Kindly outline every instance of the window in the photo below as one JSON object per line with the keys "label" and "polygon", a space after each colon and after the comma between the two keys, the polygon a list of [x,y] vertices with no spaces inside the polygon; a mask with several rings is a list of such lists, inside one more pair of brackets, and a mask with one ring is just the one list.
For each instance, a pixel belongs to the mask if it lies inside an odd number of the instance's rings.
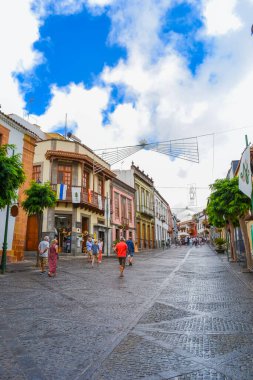
{"label": "window", "polygon": [[115,218],[119,219],[119,215],[120,217],[119,212],[119,194],[115,192],[114,195],[114,200],[115,214]]}
{"label": "window", "polygon": [[140,195],[139,187],[137,187],[136,190],[136,207],[138,212],[140,209],[139,205],[140,207],[140,197],[139,199]]}
{"label": "window", "polygon": [[0,133],[0,147],[2,145],[3,137],[2,133],[1,135]]}
{"label": "window", "polygon": [[60,164],[58,167],[58,176],[57,183],[60,184],[64,184],[68,186],[71,186],[72,180],[72,166],[70,165],[64,165]]}
{"label": "window", "polygon": [[141,191],[141,202],[142,208],[146,205],[145,200],[145,193],[143,189]]}
{"label": "window", "polygon": [[85,171],[83,171],[83,178],[82,185],[84,189],[84,191],[85,189],[87,193],[88,192],[89,186],[89,173]]}
{"label": "window", "polygon": [[102,178],[100,176],[98,179],[98,194],[103,195],[104,195],[104,183]]}
{"label": "window", "polygon": [[122,218],[126,218],[127,214],[125,213],[127,213],[126,208],[126,197],[121,196],[121,214]]}
{"label": "window", "polygon": [[132,202],[129,198],[127,201],[128,205],[128,218],[130,223],[131,223],[133,219],[132,210]]}
{"label": "window", "polygon": [[[33,168],[32,179],[37,182],[40,183],[42,179],[41,178],[41,165],[34,165]],[[0,144],[1,146],[1,142]]]}

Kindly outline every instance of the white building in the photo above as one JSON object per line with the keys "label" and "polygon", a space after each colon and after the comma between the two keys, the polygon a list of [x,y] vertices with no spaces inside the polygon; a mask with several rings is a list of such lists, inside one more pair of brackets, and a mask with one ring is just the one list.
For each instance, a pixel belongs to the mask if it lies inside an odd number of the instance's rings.
{"label": "white building", "polygon": [[157,249],[162,247],[162,242],[166,242],[169,236],[168,229],[168,204],[158,191],[154,188],[154,194],[155,216],[155,235],[156,245]]}

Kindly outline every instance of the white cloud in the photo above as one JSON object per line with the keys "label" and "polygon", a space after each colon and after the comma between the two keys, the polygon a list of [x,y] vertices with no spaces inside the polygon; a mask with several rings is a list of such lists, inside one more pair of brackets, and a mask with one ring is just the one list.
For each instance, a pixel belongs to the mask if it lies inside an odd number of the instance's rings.
{"label": "white cloud", "polygon": [[[132,145],[138,143],[140,138],[147,138],[152,141],[159,141],[208,134],[198,139],[199,145],[200,165],[180,160],[171,161],[168,157],[149,151],[143,151],[119,164],[128,167],[132,160],[153,177],[157,186],[174,187],[186,187],[186,189],[158,189],[173,206],[186,206],[189,201],[187,185],[192,183],[199,187],[206,187],[217,177],[225,176],[232,159],[238,159],[244,147],[244,133],[248,132],[251,142],[253,129],[225,134],[223,130],[238,128],[252,125],[251,89],[253,82],[253,40],[250,36],[251,18],[253,10],[253,0],[241,2],[233,0],[225,1],[203,0],[203,14],[206,24],[200,36],[212,43],[212,50],[198,70],[195,77],[189,72],[184,58],[170,46],[163,46],[158,36],[164,13],[172,1],[163,0],[132,1],[126,2],[115,0],[110,12],[113,27],[110,39],[126,46],[128,53],[128,61],[122,61],[114,68],[107,67],[101,76],[107,86],[103,87],[98,84],[88,90],[82,85],[69,84],[66,88],[52,87],[52,100],[44,115],[37,118],[37,122],[48,129],[60,123],[64,125],[66,112],[70,125],[76,121],[78,125],[77,135],[82,138],[84,143],[92,147]],[[14,19],[20,44],[16,44],[17,34],[5,20],[13,16],[12,9],[21,2],[12,0],[5,7],[5,13],[0,15],[0,28],[5,24],[1,34],[4,50],[11,53],[2,57],[0,61],[0,86],[7,90],[1,93],[6,97],[5,103],[9,105],[8,112],[17,112],[22,109],[23,103],[11,74],[18,67],[31,68],[39,58],[31,48],[38,35],[38,21],[29,10],[29,2],[24,0],[19,15]],[[115,84],[125,87],[128,98],[135,98],[134,104],[128,102],[118,105],[109,116],[109,125],[102,127],[103,112],[109,105],[111,88]],[[68,1],[58,2],[58,12],[77,12],[84,2]],[[197,192],[198,205],[204,206],[208,190],[200,188]],[[90,0],[89,5],[94,7],[108,5],[108,1]],[[214,138],[211,132],[217,132]],[[10,45],[14,48],[6,50]]]}
{"label": "white cloud", "polygon": [[236,5],[238,4],[238,0],[207,0],[204,9],[204,15],[206,19],[207,34],[212,35],[222,35],[228,33],[226,32],[235,31],[241,27],[241,21],[236,12]]}
{"label": "white cloud", "polygon": [[78,13],[82,11],[85,5],[86,5],[92,9],[95,8],[96,10],[103,7],[113,4],[115,0],[57,0],[36,0],[32,3],[34,3],[34,9],[36,13],[41,17],[45,17],[49,14],[68,15]]}
{"label": "white cloud", "polygon": [[38,21],[31,12],[30,7],[31,0],[9,0],[8,2],[4,2],[1,7],[0,18],[0,39],[1,53],[2,51],[0,62],[0,85],[1,93],[0,102],[3,112],[17,112],[22,114],[22,110],[24,103],[21,95],[19,92],[17,83],[13,77],[13,72],[28,70],[38,63],[42,58],[39,54],[32,49],[32,45],[38,38]]}

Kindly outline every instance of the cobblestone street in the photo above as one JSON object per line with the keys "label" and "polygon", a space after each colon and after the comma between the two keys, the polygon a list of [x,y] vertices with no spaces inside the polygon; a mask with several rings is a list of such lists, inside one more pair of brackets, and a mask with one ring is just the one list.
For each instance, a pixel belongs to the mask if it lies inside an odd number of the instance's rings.
{"label": "cobblestone street", "polygon": [[29,262],[9,266],[9,272],[0,278],[1,291],[0,350],[0,379],[36,379],[107,380],[142,379],[159,380],[163,379],[184,380],[253,380],[253,311],[252,274],[245,274],[212,251],[207,245],[199,248],[172,248],[168,250],[136,254],[134,267],[126,267],[125,278],[119,278],[117,258],[105,258],[99,268],[91,268],[86,258],[60,258],[57,277],[52,279],[38,273]]}

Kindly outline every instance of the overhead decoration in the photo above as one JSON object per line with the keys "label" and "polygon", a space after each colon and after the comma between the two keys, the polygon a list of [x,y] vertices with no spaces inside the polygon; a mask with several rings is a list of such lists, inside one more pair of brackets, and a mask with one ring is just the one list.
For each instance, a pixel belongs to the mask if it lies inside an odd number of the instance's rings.
{"label": "overhead decoration", "polygon": [[186,138],[166,141],[164,142],[147,143],[145,140],[140,142],[138,145],[113,148],[108,148],[96,150],[96,154],[111,165],[121,161],[130,156],[143,149],[149,150],[175,158],[177,158],[197,163],[199,163],[199,157],[198,144],[197,137],[193,137],[189,138]]}

